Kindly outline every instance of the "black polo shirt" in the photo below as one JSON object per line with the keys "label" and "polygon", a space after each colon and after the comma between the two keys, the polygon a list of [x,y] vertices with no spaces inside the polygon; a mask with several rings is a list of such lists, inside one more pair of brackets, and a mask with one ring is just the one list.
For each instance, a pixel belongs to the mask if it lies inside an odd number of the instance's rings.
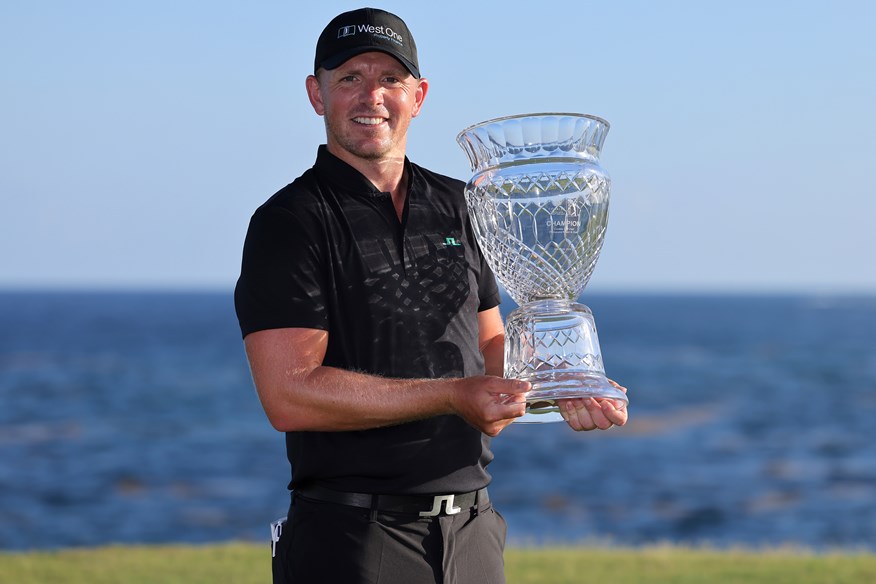
{"label": "black polo shirt", "polygon": [[[362,174],[321,147],[314,167],[274,195],[253,214],[245,242],[241,274],[235,292],[235,304],[243,335],[263,329],[302,327],[329,331],[324,365],[396,378],[464,377],[483,373],[483,360],[478,347],[477,312],[499,305],[499,296],[494,277],[478,249],[468,218],[461,181],[428,171],[405,160],[410,186],[401,222],[388,193],[380,192]],[[292,487],[311,482],[342,490],[379,493],[433,493],[470,491],[490,482],[485,468],[492,457],[487,438],[457,416],[442,416],[395,426],[354,432],[289,432],[285,440],[292,469]]]}

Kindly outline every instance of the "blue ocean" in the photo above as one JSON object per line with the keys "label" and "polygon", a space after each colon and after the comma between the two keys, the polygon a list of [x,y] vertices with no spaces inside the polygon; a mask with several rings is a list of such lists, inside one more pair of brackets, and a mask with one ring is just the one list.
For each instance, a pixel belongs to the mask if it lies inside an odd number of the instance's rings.
{"label": "blue ocean", "polygon": [[[876,301],[875,297],[586,295],[582,299],[595,314],[608,375],[629,388],[631,421],[625,427],[603,432],[573,433],[564,424],[512,425],[494,440],[491,496],[507,519],[511,544],[600,543],[634,546],[662,542],[722,546],[797,545],[817,549],[876,549]],[[0,302],[0,549],[17,550],[124,543],[268,541],[268,523],[286,512],[288,474],[282,436],[269,427],[251,383],[229,293],[4,292]]]}

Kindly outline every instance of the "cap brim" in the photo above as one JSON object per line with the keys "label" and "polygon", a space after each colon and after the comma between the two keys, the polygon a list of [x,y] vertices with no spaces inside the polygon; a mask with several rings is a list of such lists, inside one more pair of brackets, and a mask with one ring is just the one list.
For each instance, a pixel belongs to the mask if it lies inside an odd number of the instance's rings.
{"label": "cap brim", "polygon": [[348,60],[360,54],[368,52],[381,52],[391,56],[398,60],[415,78],[420,79],[420,73],[417,67],[408,60],[389,50],[376,46],[359,46],[341,52],[323,60],[319,66],[327,70],[334,70]]}

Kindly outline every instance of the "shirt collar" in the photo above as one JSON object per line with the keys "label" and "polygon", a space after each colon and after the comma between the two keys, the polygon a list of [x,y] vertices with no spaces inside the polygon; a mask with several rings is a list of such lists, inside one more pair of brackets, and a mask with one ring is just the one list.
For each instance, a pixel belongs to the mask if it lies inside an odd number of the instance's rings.
{"label": "shirt collar", "polygon": [[[329,152],[326,145],[319,145],[316,161],[314,167],[322,179],[339,187],[344,190],[370,196],[378,196],[386,194],[376,188],[373,183],[357,170],[341,159]],[[409,178],[409,186],[413,183],[415,176],[412,165],[406,156],[404,162],[406,173]]]}

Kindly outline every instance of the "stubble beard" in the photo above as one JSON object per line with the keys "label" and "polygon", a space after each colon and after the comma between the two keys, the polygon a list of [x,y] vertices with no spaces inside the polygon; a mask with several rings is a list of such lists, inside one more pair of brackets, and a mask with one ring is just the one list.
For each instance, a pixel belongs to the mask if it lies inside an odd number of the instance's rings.
{"label": "stubble beard", "polygon": [[[352,131],[346,131],[344,127],[333,122],[331,115],[324,115],[324,121],[328,139],[339,148],[362,160],[379,161],[391,157],[398,144],[398,127],[394,130],[390,128],[389,135],[376,140],[372,139],[368,140],[358,139],[354,136]],[[404,137],[406,127],[400,134]]]}

